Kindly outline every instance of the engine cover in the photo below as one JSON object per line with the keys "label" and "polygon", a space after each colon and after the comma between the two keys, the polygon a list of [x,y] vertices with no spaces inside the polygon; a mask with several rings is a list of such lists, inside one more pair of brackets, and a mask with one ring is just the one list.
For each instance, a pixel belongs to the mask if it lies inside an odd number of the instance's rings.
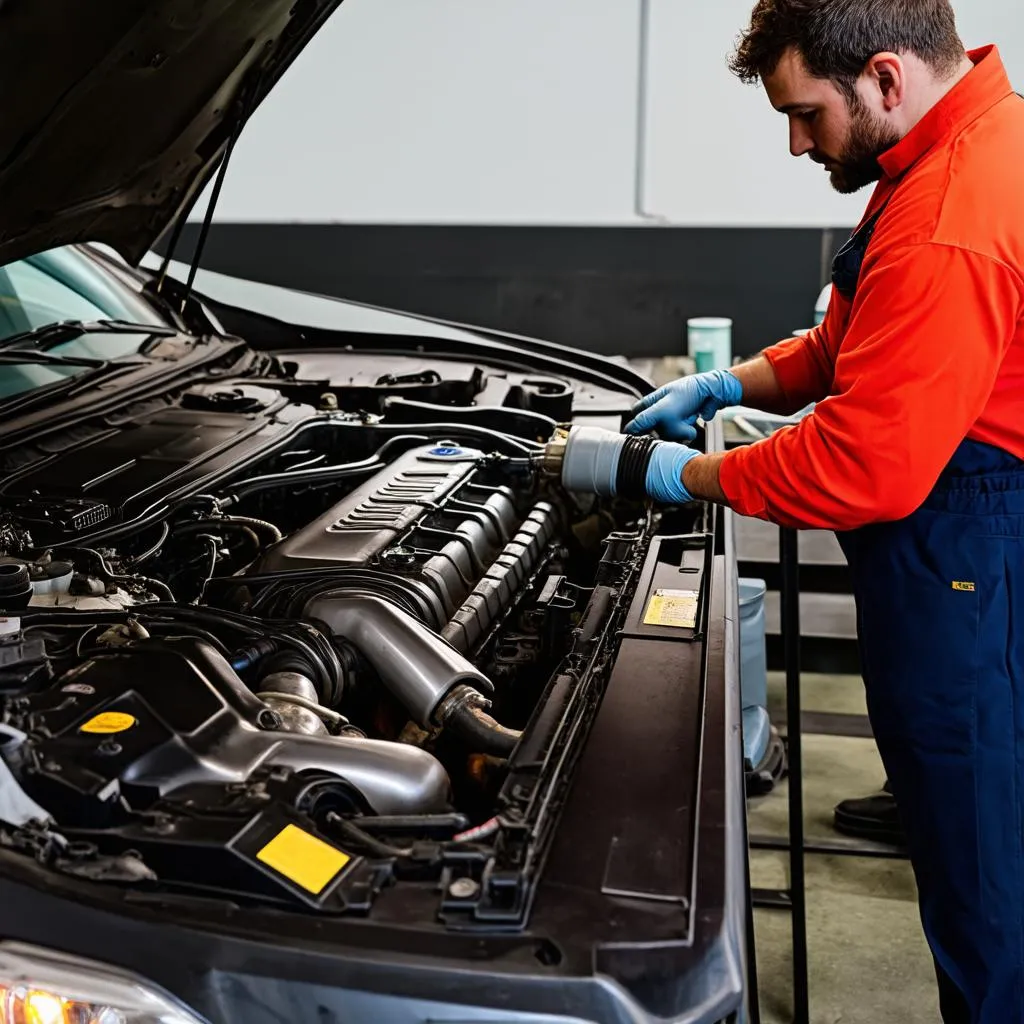
{"label": "engine cover", "polygon": [[314,521],[271,548],[253,570],[258,573],[276,573],[317,568],[368,568],[382,570],[393,584],[396,579],[436,611],[431,625],[460,650],[468,650],[505,610],[541,562],[545,550],[557,535],[558,513],[553,504],[539,500],[523,507],[521,498],[509,484],[483,483],[481,468],[486,459],[481,451],[451,446],[432,446],[409,451]]}
{"label": "engine cover", "polygon": [[419,813],[447,808],[450,787],[445,770],[428,752],[407,745],[359,738],[308,735],[278,730],[266,705],[251,693],[222,656],[206,642],[185,637],[140,642],[125,649],[93,657],[58,680],[51,688],[24,698],[10,723],[26,732],[24,786],[29,793],[62,821],[77,825],[102,823],[116,816],[123,800],[136,809],[143,808],[185,786],[212,783],[246,783],[259,768],[276,766],[297,771],[317,770],[345,780],[376,813]]}

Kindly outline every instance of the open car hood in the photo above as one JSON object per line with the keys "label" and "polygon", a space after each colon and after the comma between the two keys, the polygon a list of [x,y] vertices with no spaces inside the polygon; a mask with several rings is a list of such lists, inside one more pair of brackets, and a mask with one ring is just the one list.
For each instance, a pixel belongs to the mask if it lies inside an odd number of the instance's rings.
{"label": "open car hood", "polygon": [[0,95],[4,95],[4,114],[0,122],[0,265],[55,246],[86,240],[106,242],[134,264],[196,199],[215,170],[236,126],[247,118],[341,0],[121,0],[117,3],[85,4],[72,0],[8,0],[0,5]]}

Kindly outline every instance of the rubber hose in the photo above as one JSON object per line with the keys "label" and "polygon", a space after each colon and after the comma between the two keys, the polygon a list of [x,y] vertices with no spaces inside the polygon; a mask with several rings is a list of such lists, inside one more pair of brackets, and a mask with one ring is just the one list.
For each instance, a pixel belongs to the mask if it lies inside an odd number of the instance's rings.
{"label": "rubber hose", "polygon": [[521,738],[521,732],[504,727],[477,705],[462,702],[445,720],[445,728],[455,734],[469,746],[473,752],[486,754],[506,759],[510,756]]}

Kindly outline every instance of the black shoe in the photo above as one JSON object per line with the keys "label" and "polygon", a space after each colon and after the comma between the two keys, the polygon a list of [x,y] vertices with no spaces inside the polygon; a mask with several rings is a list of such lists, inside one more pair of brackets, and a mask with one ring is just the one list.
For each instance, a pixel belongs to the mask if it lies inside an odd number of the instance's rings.
{"label": "black shoe", "polygon": [[838,804],[834,811],[834,827],[841,833],[852,837],[904,847],[906,843],[895,800],[889,791],[888,780],[882,793],[863,798],[849,799]]}

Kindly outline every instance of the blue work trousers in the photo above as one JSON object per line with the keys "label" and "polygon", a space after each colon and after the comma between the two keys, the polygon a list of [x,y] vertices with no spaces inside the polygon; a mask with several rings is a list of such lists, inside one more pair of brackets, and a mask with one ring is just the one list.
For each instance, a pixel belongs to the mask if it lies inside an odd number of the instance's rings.
{"label": "blue work trousers", "polygon": [[918,887],[922,924],[936,963],[946,1024],[1024,1024],[1024,462],[998,449],[971,440],[963,443],[922,508],[905,520],[872,526],[839,536],[853,573],[861,657],[871,724],[903,822]]}

